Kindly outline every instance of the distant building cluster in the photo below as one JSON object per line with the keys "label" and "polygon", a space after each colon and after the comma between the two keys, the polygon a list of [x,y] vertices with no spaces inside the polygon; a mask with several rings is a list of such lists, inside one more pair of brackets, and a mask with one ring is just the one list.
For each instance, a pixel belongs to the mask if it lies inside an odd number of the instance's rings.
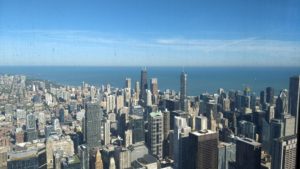
{"label": "distant building cluster", "polygon": [[108,84],[97,87],[83,82],[81,86],[63,86],[40,80],[32,80],[20,75],[0,75],[0,169],[174,169],[296,169],[299,125],[300,95],[300,76],[290,77],[289,90],[283,89],[277,94],[273,87],[268,87],[257,95],[247,86],[244,91],[219,89],[215,94],[203,93],[198,96],[191,96],[187,95],[188,81],[188,75],[183,71],[178,78],[179,91],[167,90],[163,91],[159,90],[159,79],[155,78],[149,79],[146,68],[141,71],[140,81],[132,82],[130,78],[126,78],[124,87],[119,89]]}

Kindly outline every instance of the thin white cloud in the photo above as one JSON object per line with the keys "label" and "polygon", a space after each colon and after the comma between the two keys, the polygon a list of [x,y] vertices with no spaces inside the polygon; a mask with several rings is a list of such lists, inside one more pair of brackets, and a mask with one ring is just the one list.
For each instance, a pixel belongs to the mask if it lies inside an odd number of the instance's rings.
{"label": "thin white cloud", "polygon": [[[127,65],[168,65],[172,66],[176,65],[197,66],[247,65],[250,66],[262,65],[277,66],[300,66],[300,41],[288,41],[261,39],[256,37],[252,37],[243,39],[233,39],[229,40],[219,39],[204,39],[172,38],[141,38],[129,36],[110,34],[93,31],[61,30],[22,30],[20,31],[11,31],[1,34],[6,36],[0,37],[0,58],[3,60],[2,64],[23,63],[29,63],[27,58],[36,57],[37,64],[56,64],[60,63],[77,64],[83,63],[88,64],[101,64],[112,65],[117,63]],[[47,59],[37,59],[43,56]],[[83,57],[84,55],[85,60],[78,60]]]}

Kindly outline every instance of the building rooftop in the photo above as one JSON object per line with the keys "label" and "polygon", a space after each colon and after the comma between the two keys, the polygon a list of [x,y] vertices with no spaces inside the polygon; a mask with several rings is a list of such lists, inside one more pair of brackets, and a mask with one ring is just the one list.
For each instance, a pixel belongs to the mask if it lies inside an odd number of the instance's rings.
{"label": "building rooftop", "polygon": [[214,134],[217,133],[211,130],[200,130],[198,131],[190,132],[193,134],[197,136],[206,135],[210,134]]}
{"label": "building rooftop", "polygon": [[68,157],[68,164],[73,164],[80,163],[80,161],[77,155],[73,155],[75,156]]}
{"label": "building rooftop", "polygon": [[227,146],[225,147],[230,146],[234,145],[235,144],[231,142],[229,143],[220,141],[219,144],[219,146]]}
{"label": "building rooftop", "polygon": [[156,163],[157,161],[158,160],[154,157],[148,154],[145,155],[141,158],[140,158],[137,160],[139,163],[147,165],[147,164]]}
{"label": "building rooftop", "polygon": [[286,141],[293,140],[297,142],[297,136],[295,135],[289,135],[291,136],[287,136],[276,139],[282,142]]}
{"label": "building rooftop", "polygon": [[8,154],[9,158],[8,161],[12,161],[26,159],[34,157],[36,157],[37,153],[37,150],[33,150],[34,149],[30,150],[22,151],[13,152],[9,152]]}
{"label": "building rooftop", "polygon": [[8,147],[1,146],[0,149],[0,153],[3,153],[8,151]]}
{"label": "building rooftop", "polygon": [[173,111],[172,112],[172,113],[181,114],[185,114],[187,113],[181,110],[175,110]]}
{"label": "building rooftop", "polygon": [[157,111],[159,112],[151,112],[150,115],[152,117],[162,116],[162,115],[161,111]]}
{"label": "building rooftop", "polygon": [[129,117],[133,119],[143,119],[143,117],[133,114],[130,114]]}
{"label": "building rooftop", "polygon": [[254,140],[249,138],[243,137],[236,137],[236,140],[243,142],[247,144],[249,144],[255,146],[261,146],[261,143],[257,142]]}

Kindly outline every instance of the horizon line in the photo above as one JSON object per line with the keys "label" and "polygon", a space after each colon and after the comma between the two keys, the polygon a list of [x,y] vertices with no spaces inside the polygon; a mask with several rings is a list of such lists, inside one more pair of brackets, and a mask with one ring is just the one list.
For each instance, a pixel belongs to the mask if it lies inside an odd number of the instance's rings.
{"label": "horizon line", "polygon": [[[144,65],[50,65],[46,64],[34,65],[1,65],[0,63],[0,67],[139,67],[143,68],[146,66]],[[190,66],[184,65],[185,68],[189,68],[212,67],[222,67],[226,68],[235,67],[257,68],[264,68],[262,67],[269,68],[275,67],[286,68],[300,68],[300,65],[290,65],[292,66],[284,65],[188,65]],[[147,65],[147,67],[175,67],[182,68],[182,65]]]}

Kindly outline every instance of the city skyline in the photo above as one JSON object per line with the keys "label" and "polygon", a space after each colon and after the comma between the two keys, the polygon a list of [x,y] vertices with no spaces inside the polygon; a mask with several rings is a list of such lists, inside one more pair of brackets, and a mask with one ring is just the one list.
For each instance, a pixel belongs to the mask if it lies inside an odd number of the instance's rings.
{"label": "city skyline", "polygon": [[192,1],[188,3],[173,1],[136,3],[138,1],[130,1],[126,3],[110,2],[104,3],[92,1],[88,4],[81,1],[66,1],[62,2],[54,1],[45,1],[41,2],[35,1],[20,2],[12,1],[0,1],[0,49],[1,65],[50,65],[103,66],[300,66],[300,31],[296,28],[300,27],[299,2],[292,0],[288,1],[253,1],[249,2],[231,1],[227,3],[205,2]]}
{"label": "city skyline", "polygon": [[[135,169],[147,166],[152,169],[181,169],[185,168],[196,169],[206,168],[211,169],[257,169],[261,168],[274,169],[280,168],[294,169],[297,161],[298,156],[296,152],[299,128],[298,122],[299,116],[299,75],[291,76],[289,80],[289,90],[283,89],[277,97],[273,87],[262,88],[259,96],[254,93],[247,86],[243,91],[237,90],[226,90],[221,88],[217,91],[211,93],[205,92],[195,96],[186,94],[188,73],[183,72],[177,75],[177,82],[181,85],[176,91],[159,90],[160,83],[158,78],[147,78],[148,70],[142,68],[140,83],[136,83],[135,89],[131,88],[131,76],[122,79],[124,88],[116,88],[108,84],[97,87],[84,82],[79,86],[60,85],[50,81],[43,81],[16,74],[12,75],[0,75],[1,100],[0,105],[0,130],[2,134],[0,138],[0,166],[8,169],[25,168],[66,169],[70,168],[81,169],[113,169],[117,168],[124,169],[131,168]],[[142,85],[146,92],[146,96],[140,97]],[[146,82],[150,79],[150,87]]]}
{"label": "city skyline", "polygon": [[209,1],[153,0],[149,1],[133,0],[122,1],[76,0],[0,0],[0,169],[185,169],[299,169],[300,93],[300,0],[245,0]]}

